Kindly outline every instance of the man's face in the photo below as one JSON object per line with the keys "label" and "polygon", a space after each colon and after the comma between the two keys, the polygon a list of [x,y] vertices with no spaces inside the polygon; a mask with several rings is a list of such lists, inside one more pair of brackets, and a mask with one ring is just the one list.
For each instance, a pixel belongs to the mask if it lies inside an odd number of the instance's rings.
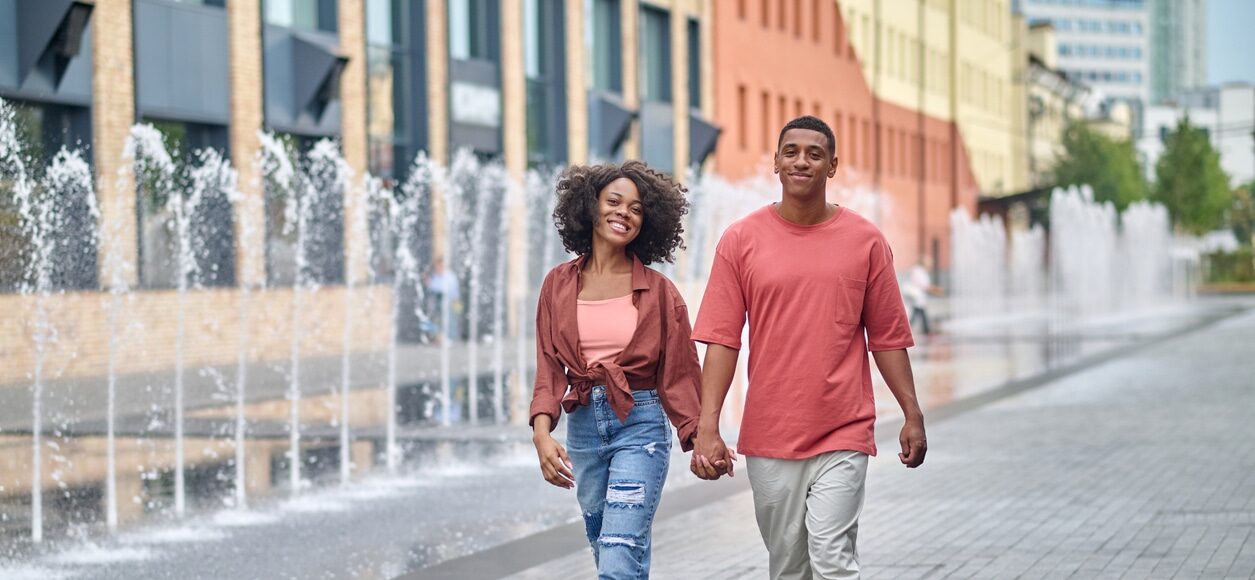
{"label": "man's face", "polygon": [[820,132],[807,129],[794,128],[787,131],[782,138],[780,146],[774,158],[774,172],[778,174],[785,195],[804,196],[817,194],[821,195],[825,188],[826,180],[834,176],[838,159],[828,150],[826,137]]}

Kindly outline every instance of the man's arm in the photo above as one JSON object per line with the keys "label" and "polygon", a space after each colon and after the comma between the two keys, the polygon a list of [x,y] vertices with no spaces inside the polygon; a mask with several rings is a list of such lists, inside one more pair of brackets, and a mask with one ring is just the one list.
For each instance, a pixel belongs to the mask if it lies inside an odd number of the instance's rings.
{"label": "man's arm", "polygon": [[727,448],[719,432],[720,414],[733,377],[739,351],[722,345],[711,343],[707,347],[702,371],[701,408],[690,469],[700,478],[714,480],[725,472],[732,476],[735,453]]}
{"label": "man's arm", "polygon": [[902,409],[904,417],[904,424],[900,434],[901,453],[899,455],[901,462],[909,468],[915,468],[923,463],[927,448],[923,416],[917,399],[909,357],[905,349],[872,352],[873,357],[882,376]]}

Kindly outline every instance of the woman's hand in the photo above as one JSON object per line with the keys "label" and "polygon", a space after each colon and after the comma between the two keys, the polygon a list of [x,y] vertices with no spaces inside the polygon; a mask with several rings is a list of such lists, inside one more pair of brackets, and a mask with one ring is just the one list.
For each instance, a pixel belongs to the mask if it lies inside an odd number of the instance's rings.
{"label": "woman's hand", "polygon": [[539,459],[541,469],[544,479],[552,485],[566,489],[574,488],[573,466],[563,446],[559,443],[546,431],[538,430],[533,439]]}

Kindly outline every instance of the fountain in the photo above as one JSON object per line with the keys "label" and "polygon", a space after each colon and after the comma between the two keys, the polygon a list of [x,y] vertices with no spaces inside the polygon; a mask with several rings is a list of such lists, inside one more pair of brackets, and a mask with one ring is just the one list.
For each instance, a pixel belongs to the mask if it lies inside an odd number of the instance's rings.
{"label": "fountain", "polygon": [[[290,400],[290,428],[289,481],[293,492],[299,492],[302,486],[300,445],[301,437],[300,411],[301,397],[300,379],[302,322],[302,298],[316,294],[324,281],[334,277],[335,264],[326,262],[327,255],[316,261],[312,259],[311,247],[335,246],[329,238],[336,234],[327,230],[321,218],[328,210],[334,200],[339,200],[348,185],[351,173],[335,142],[323,138],[305,156],[294,197],[289,197],[285,209],[285,226],[295,226],[297,238],[295,253],[296,263],[292,307],[293,329]],[[346,285],[352,276],[345,271]]]}
{"label": "fountain", "polygon": [[[20,315],[30,332],[31,372],[31,535],[41,541],[51,525],[87,523],[93,516],[43,502],[51,485],[67,488],[59,473],[81,457],[65,450],[94,436],[98,417],[103,443],[100,472],[81,485],[88,498],[95,482],[105,530],[112,531],[146,511],[182,517],[208,504],[197,502],[222,489],[221,505],[248,510],[264,472],[267,437],[287,437],[269,465],[293,494],[317,482],[315,463],[339,457],[339,482],[352,483],[356,406],[370,395],[358,392],[367,381],[369,354],[359,342],[373,310],[370,305],[378,280],[373,243],[363,253],[333,254],[323,244],[342,237],[337,222],[327,221],[349,182],[349,170],[331,141],[318,142],[303,156],[284,138],[262,133],[253,188],[267,195],[242,195],[231,164],[213,149],[178,154],[163,141],[168,137],[151,125],[136,125],[125,144],[119,191],[135,189],[139,198],[119,194],[108,199],[109,223],[99,243],[111,250],[140,242],[139,261],[130,263],[125,250],[101,253],[100,346],[85,341],[57,347],[55,326],[63,301],[56,296],[59,251],[94,252],[98,241],[61,247],[61,204],[73,196],[95,204],[90,168],[77,153],[63,152],[42,171],[18,154],[12,127],[0,129],[0,167],[23,205],[23,232],[31,242],[30,284],[23,285],[33,307]],[[460,152],[446,180],[442,169],[419,154],[405,182],[391,190],[369,175],[352,184],[365,199],[343,216],[349,231],[385,235],[393,263],[393,322],[403,317],[403,294],[418,294],[413,313],[426,333],[433,326],[422,295],[434,194],[447,193],[448,262],[467,291],[468,338],[463,349],[445,300],[439,419],[446,423],[508,420],[514,402],[529,399],[527,323],[519,325],[517,398],[507,347],[509,310],[515,302],[507,292],[511,246],[506,191],[513,191],[503,167]],[[387,408],[383,460],[390,471],[398,471],[403,457],[398,440],[398,386],[417,386],[422,373],[398,364],[398,326],[390,323],[374,352],[388,358],[376,391]],[[266,276],[247,274],[221,288],[205,288],[219,281],[205,233],[215,227],[248,241],[266,236],[266,248],[235,245],[236,252],[266,251]],[[86,408],[57,420],[54,485],[47,478],[49,439],[47,393],[55,392],[55,412],[85,404],[70,398],[100,377],[101,412]],[[531,242],[543,271],[563,257],[549,218],[553,206],[552,185],[533,172],[546,225]],[[343,301],[337,294],[332,309],[345,308],[330,349],[312,309],[328,307],[324,285],[341,283],[338,267],[345,269]],[[61,362],[100,347],[100,371],[88,365],[63,379]],[[467,382],[450,370],[450,353],[467,355]],[[522,321],[535,312],[526,293],[519,300]],[[140,216],[139,236],[126,227],[129,214]],[[454,401],[451,375],[457,375],[459,403]],[[220,221],[223,198],[231,221]],[[324,416],[337,431],[323,434]],[[234,448],[219,462],[218,449]],[[82,313],[90,332],[92,312]],[[421,417],[438,417],[430,406]]]}
{"label": "fountain", "polygon": [[495,219],[496,231],[485,228],[495,237],[494,260],[494,278],[492,308],[493,319],[492,328],[493,358],[493,421],[499,424],[505,421],[504,397],[505,381],[504,354],[506,303],[507,263],[509,259],[509,228],[508,177],[503,169],[499,172],[485,172],[497,179],[494,183],[484,179],[486,191],[494,192],[496,211],[492,212],[483,211],[484,219]]}
{"label": "fountain", "polygon": [[[354,297],[357,284],[356,279],[358,253],[350,250],[346,254],[344,316],[344,326],[342,336],[341,377],[340,394],[339,437],[340,450],[339,458],[340,485],[348,485],[351,474],[351,455],[350,400],[352,369],[354,319],[353,312],[357,305]],[[372,206],[387,195],[384,189],[383,180],[366,174],[363,182],[362,195],[353,206],[349,214],[349,230],[364,233],[368,231]],[[367,283],[374,283],[374,265],[373,246],[368,233],[364,251],[364,266],[367,271]]]}
{"label": "fountain", "polygon": [[1173,238],[1166,209],[1156,204],[1138,201],[1119,214],[1111,203],[1097,203],[1089,186],[1056,188],[1051,195],[1049,241],[1041,226],[1011,231],[1009,239],[1000,217],[983,216],[973,221],[962,208],[952,212],[952,295],[956,328],[983,320],[993,323],[1012,314],[1019,319],[1039,317],[1049,320],[1055,332],[1069,330],[1114,313],[1142,310],[1166,303],[1173,294],[1171,278]]}
{"label": "fountain", "polygon": [[1005,314],[1006,305],[1004,299],[1007,282],[1007,240],[1005,227],[1000,217],[985,215],[976,220],[971,219],[962,208],[951,211],[951,225],[953,252],[952,269],[965,274],[953,278],[954,314],[956,319]]}
{"label": "fountain", "polygon": [[[318,465],[332,465],[338,453],[338,482],[351,485],[359,466],[352,463],[360,401],[378,400],[383,431],[381,461],[394,473],[403,466],[397,414],[413,396],[398,404],[399,389],[421,389],[429,366],[415,370],[406,357],[438,354],[433,347],[406,345],[396,321],[412,315],[421,325],[420,342],[434,326],[423,296],[435,196],[445,195],[442,218],[449,236],[444,258],[466,293],[466,339],[457,331],[451,300],[442,301],[439,392],[416,417],[446,424],[515,420],[514,408],[530,400],[530,325],[537,284],[552,266],[568,258],[552,223],[555,173],[530,171],[525,184],[512,184],[500,163],[479,161],[471,152],[457,152],[447,173],[420,153],[403,183],[391,188],[368,174],[354,181],[334,142],[319,141],[300,154],[290,139],[260,133],[252,196],[237,191],[235,170],[217,151],[172,153],[155,127],[137,124],[126,144],[121,187],[138,189],[140,213],[126,194],[111,197],[110,216],[141,215],[139,263],[128,264],[120,251],[103,252],[101,316],[108,356],[101,356],[103,427],[108,454],[100,498],[109,531],[137,515],[127,500],[137,497],[143,510],[180,516],[207,505],[196,501],[222,489],[221,504],[243,511],[258,503],[268,479],[295,494],[322,481]],[[49,447],[42,394],[49,388],[44,357],[54,332],[42,299],[29,313],[35,357],[33,417],[32,518],[42,538],[44,526],[40,453]],[[267,239],[264,249],[236,243],[237,252],[265,252],[265,277],[250,272],[228,287],[210,288],[219,265],[210,260],[206,227],[230,230],[244,240]],[[76,191],[58,195],[91,195],[91,177],[82,161],[64,154],[48,170],[66,173],[64,181],[36,179],[21,165],[31,228],[57,207],[40,206],[42,187]],[[719,226],[740,215],[717,213],[725,204],[698,204],[690,228],[710,244]],[[370,302],[381,284],[392,291],[391,322],[370,347],[362,337],[388,313],[375,313]],[[101,237],[110,249],[134,243],[123,219],[112,221]],[[526,290],[515,297],[507,291],[511,255],[527,256],[522,272]],[[70,429],[57,429],[67,443],[93,434],[95,417],[89,411]],[[341,252],[341,225],[370,239],[365,251]],[[527,228],[521,252],[509,235],[512,212],[525,211]],[[687,257],[683,278],[698,283],[701,258]],[[369,380],[371,353],[387,359],[377,384]],[[28,290],[36,299],[54,290],[35,282]],[[392,278],[377,270],[377,256],[390,260]],[[518,331],[508,332],[510,308],[518,308]],[[224,305],[229,316],[208,316],[207,305]],[[130,326],[144,328],[143,340],[129,344]],[[35,235],[36,246],[46,256],[58,251]],[[90,368],[74,379],[88,385],[95,376]],[[515,361],[509,361],[507,336],[515,337]],[[341,213],[340,204],[345,197],[362,200]],[[137,462],[134,453],[113,451],[117,445],[147,454]],[[217,450],[230,446],[233,451],[218,463]],[[221,221],[222,198],[233,221]],[[403,297],[417,295],[412,314]],[[722,199],[713,184],[706,200]],[[168,344],[149,340],[154,336],[169,336]],[[522,207],[508,197],[519,190]],[[330,334],[317,325],[331,319]],[[18,167],[6,156],[4,171]],[[80,353],[96,345],[74,344]],[[331,305],[329,316],[312,314]]]}
{"label": "fountain", "polygon": [[[56,331],[49,319],[48,302],[56,291],[53,284],[54,261],[77,248],[66,247],[72,235],[64,208],[72,203],[86,203],[91,221],[86,241],[94,249],[97,243],[95,223],[98,213],[89,169],[79,152],[63,149],[56,154],[42,181],[37,183],[17,143],[14,112],[5,101],[0,100],[0,173],[11,180],[20,218],[20,228],[30,248],[20,292],[34,297],[33,323],[34,361],[32,372],[32,446],[31,537],[36,543],[43,540],[42,456],[43,440],[43,406],[46,354],[49,342],[55,339]],[[106,501],[110,504],[109,513],[116,513],[116,490],[112,482],[114,467],[111,447],[108,458]],[[108,442],[112,444],[112,424],[109,424]],[[110,522],[116,526],[116,515]]]}
{"label": "fountain", "polygon": [[[109,298],[106,308],[108,343],[106,378],[106,451],[107,455],[106,478],[106,521],[109,531],[116,531],[118,524],[116,451],[116,406],[118,361],[121,351],[122,319],[124,315],[127,297],[131,296],[126,274],[130,268],[119,251],[105,253],[104,271],[106,275]],[[116,223],[103,236],[108,238],[110,247],[118,248],[122,241],[121,225]],[[121,196],[114,199],[114,214],[121,215],[125,210]]]}
{"label": "fountain", "polygon": [[[392,334],[389,341],[387,372],[387,417],[385,442],[387,468],[391,473],[396,471],[401,455],[396,442],[397,345],[398,341],[396,321],[400,319],[401,296],[406,287],[413,287],[416,295],[414,313],[422,325],[429,324],[429,319],[422,307],[424,295],[421,281],[419,260],[415,253],[416,240],[427,227],[419,224],[424,205],[428,206],[433,186],[438,177],[437,169],[425,155],[420,153],[412,164],[407,178],[400,188],[401,199],[394,195],[386,198],[388,231],[392,234],[394,260],[392,314]],[[441,340],[442,363],[447,370],[447,343]]]}

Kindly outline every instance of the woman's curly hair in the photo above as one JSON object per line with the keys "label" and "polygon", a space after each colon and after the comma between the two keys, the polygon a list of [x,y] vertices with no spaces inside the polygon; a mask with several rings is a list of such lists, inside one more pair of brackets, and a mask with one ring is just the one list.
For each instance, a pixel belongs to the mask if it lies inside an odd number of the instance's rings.
{"label": "woman's curly hair", "polygon": [[673,262],[676,248],[683,249],[683,216],[687,214],[689,204],[685,197],[687,189],[668,176],[651,168],[642,161],[630,160],[622,164],[584,165],[571,165],[559,176],[556,190],[558,198],[553,217],[564,246],[568,252],[583,256],[591,253],[594,227],[597,219],[598,197],[602,189],[617,178],[627,178],[634,183],[640,195],[644,212],[641,229],[637,237],[627,246],[627,250],[647,265],[663,261]]}

